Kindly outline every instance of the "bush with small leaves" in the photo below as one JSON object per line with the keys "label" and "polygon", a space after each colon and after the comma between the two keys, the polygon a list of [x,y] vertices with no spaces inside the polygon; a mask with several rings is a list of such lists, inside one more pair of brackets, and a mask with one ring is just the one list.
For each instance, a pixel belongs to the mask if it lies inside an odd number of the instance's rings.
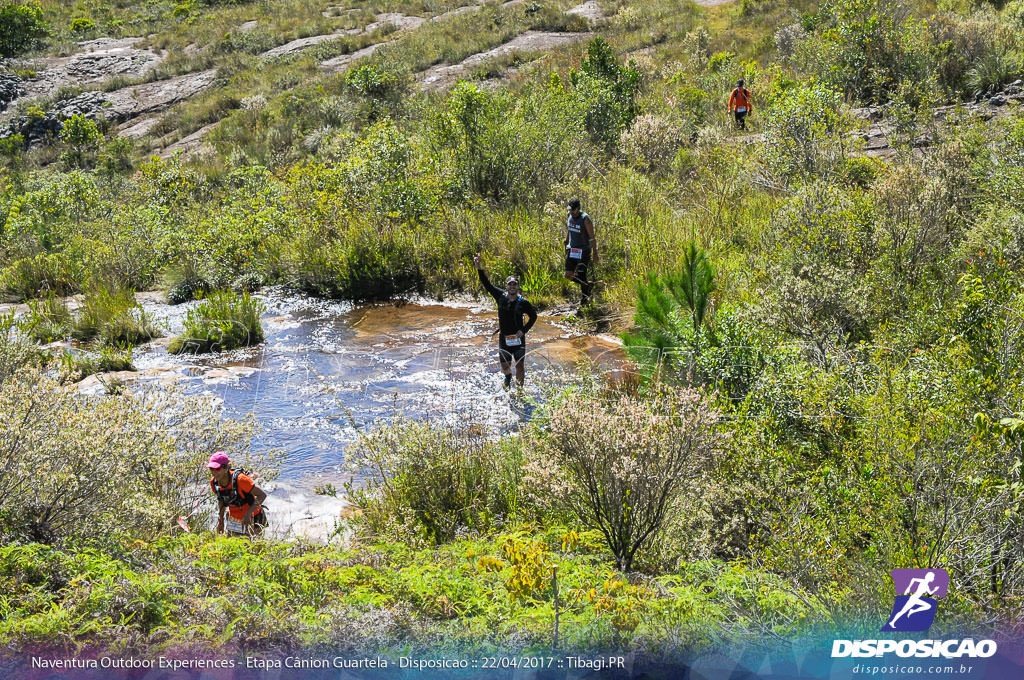
{"label": "bush with small leaves", "polygon": [[[273,479],[278,453],[246,454],[253,423],[222,419],[220,410],[209,398],[186,396],[177,389],[135,389],[116,396],[86,397],[37,372],[22,372],[0,384],[0,441],[5,442],[5,474],[0,477],[0,531],[6,542],[13,539],[59,544],[81,538],[115,542],[120,538],[151,540],[177,530],[175,518],[190,513],[199,502],[203,507],[193,520],[207,520],[215,507],[205,466],[210,451],[227,450],[232,460],[259,471],[263,480]],[[126,473],[133,483],[125,485]]]}
{"label": "bush with small leaves", "polygon": [[48,34],[48,27],[44,17],[42,8],[38,2],[29,2],[23,3],[12,0],[4,0],[0,6],[0,57],[9,57],[16,56],[33,48]]}
{"label": "bush with small leaves", "polygon": [[644,114],[636,118],[631,126],[622,136],[620,143],[623,152],[632,164],[642,170],[649,172],[662,172],[668,168],[684,141],[681,130],[666,118],[651,114]]}
{"label": "bush with small leaves", "polygon": [[763,145],[763,156],[768,169],[780,182],[787,183],[805,177],[830,173],[845,159],[848,144],[847,135],[852,124],[846,111],[841,93],[821,86],[804,84],[782,91],[766,110]]}
{"label": "bush with small leaves", "polygon": [[76,114],[63,123],[59,137],[61,142],[69,148],[60,157],[67,168],[91,168],[95,163],[97,153],[103,137],[96,122],[80,114]]}
{"label": "bush with small leaves", "polygon": [[606,398],[599,394],[571,393],[553,406],[548,417],[545,445],[559,472],[572,485],[567,497],[569,507],[587,526],[600,531],[622,571],[630,571],[638,554],[656,540],[676,499],[709,467],[721,452],[722,439],[716,431],[717,414],[697,391],[654,385],[648,395],[613,394]]}

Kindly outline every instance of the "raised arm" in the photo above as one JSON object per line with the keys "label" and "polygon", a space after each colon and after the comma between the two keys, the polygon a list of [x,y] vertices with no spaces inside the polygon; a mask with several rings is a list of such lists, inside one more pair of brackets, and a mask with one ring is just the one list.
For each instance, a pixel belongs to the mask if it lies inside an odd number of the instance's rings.
{"label": "raised arm", "polygon": [[474,264],[477,270],[480,281],[485,290],[497,301],[504,295],[504,291],[498,288],[491,283],[481,266],[481,259],[479,253],[473,257]]}

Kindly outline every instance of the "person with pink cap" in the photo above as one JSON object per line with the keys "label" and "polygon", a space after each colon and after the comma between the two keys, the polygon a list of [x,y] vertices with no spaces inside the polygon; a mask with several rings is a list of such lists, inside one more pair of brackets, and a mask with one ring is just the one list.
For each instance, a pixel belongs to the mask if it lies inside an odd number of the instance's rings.
{"label": "person with pink cap", "polygon": [[252,535],[256,533],[255,526],[261,527],[260,531],[268,525],[262,505],[266,498],[266,493],[260,489],[250,477],[239,470],[232,469],[227,455],[221,450],[211,456],[207,466],[211,470],[212,476],[210,484],[218,499],[219,509],[217,533],[225,533],[225,509],[232,520],[231,524],[239,530],[228,527],[229,535]]}

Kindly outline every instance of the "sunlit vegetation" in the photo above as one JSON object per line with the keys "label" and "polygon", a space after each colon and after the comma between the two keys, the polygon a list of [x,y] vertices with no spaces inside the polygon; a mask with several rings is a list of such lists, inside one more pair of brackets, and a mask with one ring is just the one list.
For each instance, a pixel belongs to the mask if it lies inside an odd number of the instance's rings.
{"label": "sunlit vegetation", "polygon": [[[544,646],[553,632],[551,569],[557,566],[566,597],[565,642],[586,650],[617,646],[673,653],[734,635],[787,635],[891,605],[890,568],[939,566],[956,575],[938,627],[1020,624],[1024,579],[1021,502],[1024,347],[1024,123],[1019,102],[1024,4],[831,0],[819,4],[748,0],[707,10],[680,0],[599,3],[607,16],[592,27],[560,1],[487,6],[404,31],[382,26],[275,59],[258,55],[293,39],[366,26],[376,17],[366,4],[337,1],[332,13],[316,3],[183,2],[85,3],[41,2],[47,35],[28,27],[16,50],[58,51],[83,38],[138,35],[172,54],[150,78],[216,67],[215,86],[164,113],[138,142],[119,142],[114,126],[75,118],[50,142],[25,150],[24,139],[0,144],[0,294],[29,311],[0,319],[0,445],[23,476],[38,463],[70,483],[88,469],[86,526],[53,496],[1,495],[0,641],[97,640],[137,648],[179,643],[245,647],[390,645],[444,638],[458,645]],[[565,203],[577,196],[598,227],[601,287],[591,320],[622,335],[636,376],[611,385],[581,369],[579,384],[548,398],[529,427],[514,436],[481,438],[478,423],[452,430],[399,421],[368,428],[350,450],[366,481],[345,491],[359,508],[332,539],[346,547],[175,536],[173,519],[204,493],[167,480],[202,481],[201,449],[248,447],[249,430],[202,402],[176,406],[165,393],[69,396],[39,346],[74,339],[113,361],[160,332],[135,304],[134,291],[160,289],[171,302],[194,304],[171,351],[220,351],[263,341],[255,290],[273,284],[321,297],[363,301],[478,291],[471,256],[479,251],[496,279],[517,272],[529,299],[550,310],[578,294],[562,274]],[[529,29],[597,33],[549,54],[515,54],[478,68],[448,91],[423,92],[416,81],[422,70],[492,48]],[[127,511],[110,470],[125,450],[148,462],[146,482],[158,494],[142,518]],[[211,124],[204,148],[191,156],[151,157],[144,152]],[[724,113],[730,91],[741,76],[754,95],[746,133]],[[332,74],[319,63],[385,40],[390,44]],[[883,127],[888,146],[868,156],[862,142],[869,121]],[[387,10],[432,17],[436,2],[387,2]],[[86,597],[68,585],[76,577],[95,583]]]}

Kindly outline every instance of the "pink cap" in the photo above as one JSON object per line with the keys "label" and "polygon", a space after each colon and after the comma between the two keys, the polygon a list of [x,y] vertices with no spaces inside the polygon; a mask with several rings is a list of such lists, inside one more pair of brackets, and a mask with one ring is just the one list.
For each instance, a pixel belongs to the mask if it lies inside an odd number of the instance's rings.
{"label": "pink cap", "polygon": [[227,455],[222,451],[218,451],[212,455],[208,463],[207,467],[211,469],[218,469],[229,465],[229,460]]}

